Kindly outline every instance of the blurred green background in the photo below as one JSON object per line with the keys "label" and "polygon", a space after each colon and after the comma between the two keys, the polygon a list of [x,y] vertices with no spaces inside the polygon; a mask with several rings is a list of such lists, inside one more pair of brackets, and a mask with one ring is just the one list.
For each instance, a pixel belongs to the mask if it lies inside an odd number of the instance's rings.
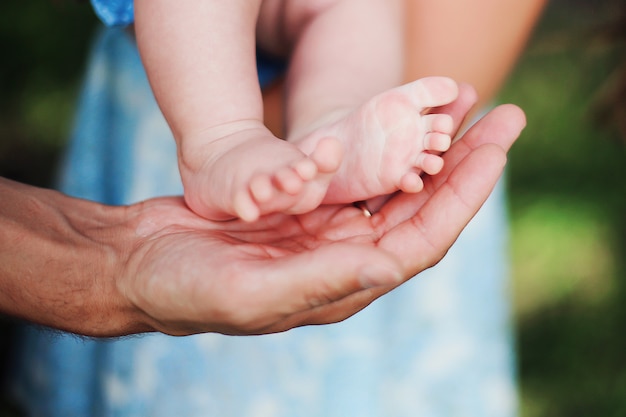
{"label": "blurred green background", "polygon": [[[527,112],[528,126],[510,154],[508,174],[514,304],[522,417],[626,416],[626,214],[626,131],[626,108],[624,82],[626,75],[625,0],[575,1],[551,1],[525,53],[501,94],[501,101],[517,103]],[[0,48],[4,56],[0,71],[0,175],[40,186],[50,186],[54,177],[54,169],[69,132],[76,95],[96,19],[87,3],[41,0],[0,2]],[[10,320],[0,321],[2,355],[10,342]],[[0,407],[0,416],[12,415],[5,400]]]}
{"label": "blurred green background", "polygon": [[550,2],[531,43],[501,95],[504,100],[519,104],[527,112],[528,126],[511,153],[508,173],[514,293],[522,417],[557,416],[626,416],[626,132],[622,130],[626,123],[626,1],[572,1]]}

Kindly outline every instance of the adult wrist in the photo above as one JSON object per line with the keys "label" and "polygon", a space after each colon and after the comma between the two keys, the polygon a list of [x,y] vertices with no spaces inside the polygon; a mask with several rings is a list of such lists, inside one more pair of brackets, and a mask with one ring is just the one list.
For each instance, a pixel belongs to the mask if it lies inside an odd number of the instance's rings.
{"label": "adult wrist", "polygon": [[28,186],[0,178],[0,193],[3,202],[0,209],[0,308],[3,313],[53,328],[90,336],[114,336],[149,330],[142,320],[141,315],[119,290],[116,281],[121,276],[133,235],[125,220],[127,210],[122,207],[111,207],[68,197],[57,192]]}

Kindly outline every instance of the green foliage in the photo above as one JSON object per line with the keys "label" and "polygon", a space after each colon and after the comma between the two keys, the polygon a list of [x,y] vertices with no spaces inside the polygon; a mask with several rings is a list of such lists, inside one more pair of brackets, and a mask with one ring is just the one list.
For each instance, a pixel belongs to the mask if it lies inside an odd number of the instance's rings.
{"label": "green foliage", "polygon": [[50,185],[51,172],[57,155],[67,139],[77,88],[85,63],[85,56],[96,19],[88,3],[73,1],[30,0],[0,2],[0,49],[4,54],[3,63],[0,67],[0,90],[2,94],[0,101],[0,175],[42,186]]}
{"label": "green foliage", "polygon": [[597,41],[593,34],[611,19],[610,5],[588,2],[580,15],[573,13],[571,8],[551,6],[537,34],[502,95],[502,99],[520,105],[527,112],[528,126],[510,154],[509,178],[513,265],[522,417],[619,416],[626,415],[626,313],[626,149],[615,129],[594,119],[591,111],[598,92],[607,76],[616,67],[615,50],[611,45]]}

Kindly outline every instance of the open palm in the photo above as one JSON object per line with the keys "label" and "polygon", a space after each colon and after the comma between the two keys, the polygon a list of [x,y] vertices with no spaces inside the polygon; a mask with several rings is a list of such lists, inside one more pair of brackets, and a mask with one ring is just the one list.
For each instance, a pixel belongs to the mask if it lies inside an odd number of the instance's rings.
{"label": "open palm", "polygon": [[[202,332],[218,332],[228,334],[253,334],[277,332],[304,325],[330,323],[345,319],[414,275],[435,264],[440,260],[488,196],[501,174],[506,158],[506,152],[518,136],[525,123],[523,112],[515,106],[505,105],[495,109],[479,122],[444,155],[445,168],[439,175],[424,178],[425,190],[417,194],[395,194],[370,218],[351,205],[322,206],[310,213],[296,216],[277,214],[264,217],[252,224],[239,221],[211,222],[194,215],[184,204],[181,198],[162,198],[150,200],[131,207],[133,225],[139,237],[132,246],[125,269],[118,281],[118,288],[143,313],[146,325],[155,330],[178,335]],[[473,100],[466,91],[465,102],[460,98],[459,111],[466,111]]]}

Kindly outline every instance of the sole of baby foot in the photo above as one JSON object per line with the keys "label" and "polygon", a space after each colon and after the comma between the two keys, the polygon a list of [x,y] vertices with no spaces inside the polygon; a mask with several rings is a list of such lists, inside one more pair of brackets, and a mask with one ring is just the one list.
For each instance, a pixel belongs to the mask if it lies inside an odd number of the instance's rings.
{"label": "sole of baby foot", "polygon": [[[357,119],[362,116],[360,132],[365,132],[358,142],[364,144],[353,148],[355,157],[362,160],[351,163],[358,168],[350,174],[350,181],[337,189],[333,189],[333,193],[339,193],[348,190],[363,190],[349,198],[365,199],[399,190],[415,193],[423,189],[422,173],[433,175],[441,171],[443,167],[443,159],[435,154],[448,150],[451,145],[451,136],[455,123],[451,116],[445,113],[437,113],[438,108],[455,100],[458,94],[456,83],[448,78],[438,77],[429,77],[395,88],[375,97],[350,116]],[[363,153],[360,149],[366,149],[370,154]],[[362,173],[358,174],[359,164]]]}

